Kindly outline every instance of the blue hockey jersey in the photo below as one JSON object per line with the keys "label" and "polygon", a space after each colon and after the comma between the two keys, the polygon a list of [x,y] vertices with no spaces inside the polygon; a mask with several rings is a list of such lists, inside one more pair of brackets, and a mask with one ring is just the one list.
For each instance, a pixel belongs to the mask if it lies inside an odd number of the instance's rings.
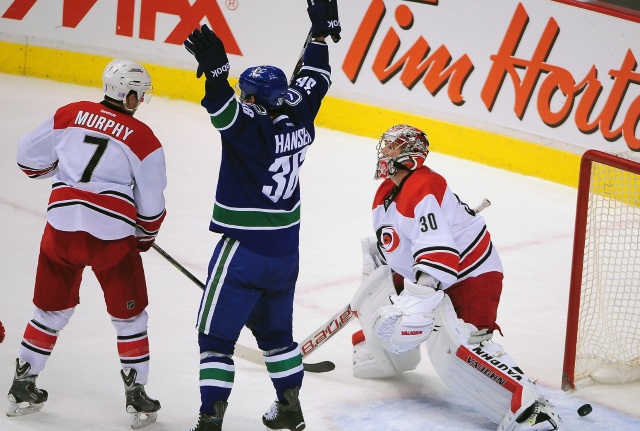
{"label": "blue hockey jersey", "polygon": [[283,256],[296,252],[299,246],[300,208],[299,172],[308,149],[315,137],[314,119],[331,84],[328,48],[325,43],[310,42],[305,51],[303,65],[289,87],[283,110],[277,118],[271,118],[262,106],[242,103],[237,100],[233,89],[227,82],[208,89],[201,103],[207,109],[212,123],[220,133],[222,138],[221,162],[213,211],[209,229],[238,240],[242,245],[259,254],[270,256]]}

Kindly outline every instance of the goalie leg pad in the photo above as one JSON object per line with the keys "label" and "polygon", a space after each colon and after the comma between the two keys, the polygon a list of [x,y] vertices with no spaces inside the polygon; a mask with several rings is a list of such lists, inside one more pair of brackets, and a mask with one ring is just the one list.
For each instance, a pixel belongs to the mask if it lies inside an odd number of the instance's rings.
{"label": "goalie leg pad", "polygon": [[350,302],[351,309],[359,314],[367,314],[370,318],[376,310],[382,306],[391,304],[389,297],[396,293],[392,278],[391,271],[387,265],[383,265],[378,267],[363,279],[358,289],[354,294]]}
{"label": "goalie leg pad", "polygon": [[[495,423],[503,425],[516,423],[518,416],[539,399],[535,386],[520,369],[509,355],[503,351],[502,346],[490,342],[472,343],[478,333],[473,326],[458,319],[450,300],[446,295],[435,313],[436,330],[427,341],[429,356],[440,378],[457,394]],[[518,428],[503,427],[499,430],[510,430]]]}

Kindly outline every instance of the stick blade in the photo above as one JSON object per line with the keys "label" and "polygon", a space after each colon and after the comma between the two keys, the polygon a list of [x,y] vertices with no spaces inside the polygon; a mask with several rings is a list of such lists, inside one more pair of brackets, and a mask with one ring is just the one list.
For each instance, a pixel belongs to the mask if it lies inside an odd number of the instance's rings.
{"label": "stick blade", "polygon": [[303,363],[303,367],[305,372],[318,373],[322,373],[329,372],[335,369],[335,364],[330,361],[324,361],[316,363]]}

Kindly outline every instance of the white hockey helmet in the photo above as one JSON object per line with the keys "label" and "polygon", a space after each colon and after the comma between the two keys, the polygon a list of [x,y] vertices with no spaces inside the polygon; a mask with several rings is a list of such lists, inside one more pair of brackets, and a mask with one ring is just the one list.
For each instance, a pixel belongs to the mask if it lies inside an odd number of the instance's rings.
{"label": "white hockey helmet", "polygon": [[136,62],[120,58],[111,61],[106,67],[102,76],[104,94],[108,97],[117,101],[123,102],[130,91],[135,91],[140,102],[144,102],[149,103],[152,91],[151,78],[149,74],[143,66]]}
{"label": "white hockey helmet", "polygon": [[392,127],[383,133],[377,145],[377,163],[376,172],[374,178],[379,179],[387,178],[395,174],[398,169],[414,170],[420,168],[424,163],[429,152],[429,143],[425,132],[412,126],[404,124],[400,124]]}

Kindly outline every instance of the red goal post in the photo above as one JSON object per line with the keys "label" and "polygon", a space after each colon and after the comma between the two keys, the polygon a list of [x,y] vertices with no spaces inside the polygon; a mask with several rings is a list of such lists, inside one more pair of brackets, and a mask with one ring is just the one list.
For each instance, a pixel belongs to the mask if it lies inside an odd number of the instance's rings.
{"label": "red goal post", "polygon": [[640,379],[640,153],[627,153],[615,155],[595,150],[587,150],[581,159],[577,200],[575,227],[562,380],[562,389],[569,390],[581,385],[595,382],[610,383],[623,383]]}

